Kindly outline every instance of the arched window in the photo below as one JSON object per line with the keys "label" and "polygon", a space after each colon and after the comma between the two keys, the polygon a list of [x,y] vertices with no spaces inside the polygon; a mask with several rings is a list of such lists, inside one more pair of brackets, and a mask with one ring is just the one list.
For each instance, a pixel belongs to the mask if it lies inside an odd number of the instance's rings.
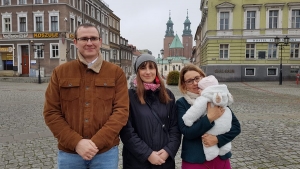
{"label": "arched window", "polygon": [[165,71],[167,71],[167,65],[165,65]]}
{"label": "arched window", "polygon": [[173,65],[173,71],[175,71],[175,65]]}
{"label": "arched window", "polygon": [[178,70],[180,71],[181,68],[179,64]]}

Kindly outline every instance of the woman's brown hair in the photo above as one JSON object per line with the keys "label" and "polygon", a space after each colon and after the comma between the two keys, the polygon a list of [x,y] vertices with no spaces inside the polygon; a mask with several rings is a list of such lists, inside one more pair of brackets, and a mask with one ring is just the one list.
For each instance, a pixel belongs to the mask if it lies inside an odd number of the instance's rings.
{"label": "woman's brown hair", "polygon": [[145,90],[142,79],[140,77],[139,72],[139,68],[147,66],[148,63],[150,68],[155,68],[156,70],[156,75],[159,79],[160,83],[159,98],[160,102],[166,104],[171,100],[170,97],[167,92],[164,82],[159,73],[158,70],[156,63],[155,63],[151,61],[146,61],[141,64],[137,70],[137,74],[136,79],[137,83],[137,87],[136,92],[137,90],[137,95],[141,103],[141,104],[145,104],[145,98],[144,100],[145,94]]}
{"label": "woman's brown hair", "polygon": [[194,71],[198,72],[201,76],[205,77],[205,73],[198,67],[192,64],[189,64],[185,66],[181,69],[179,77],[179,85],[178,83],[179,87],[178,85],[180,91],[182,92],[180,93],[186,93],[186,89],[184,77],[185,73],[189,71]]}

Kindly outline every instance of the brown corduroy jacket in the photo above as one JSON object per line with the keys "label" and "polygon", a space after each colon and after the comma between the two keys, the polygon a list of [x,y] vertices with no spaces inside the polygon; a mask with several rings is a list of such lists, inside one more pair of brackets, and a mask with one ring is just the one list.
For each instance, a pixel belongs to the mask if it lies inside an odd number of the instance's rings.
{"label": "brown corduroy jacket", "polygon": [[77,60],[71,61],[56,67],[53,72],[45,94],[44,115],[45,122],[55,137],[58,141],[58,148],[63,151],[71,153],[76,153],[75,148],[78,142],[82,139],[91,139],[99,149],[99,153],[105,152],[114,146],[119,144],[119,133],[122,128],[127,122],[129,113],[128,108],[129,104],[127,82],[125,75],[120,67],[103,60],[100,54],[98,58],[89,69],[87,63],[79,53]]}

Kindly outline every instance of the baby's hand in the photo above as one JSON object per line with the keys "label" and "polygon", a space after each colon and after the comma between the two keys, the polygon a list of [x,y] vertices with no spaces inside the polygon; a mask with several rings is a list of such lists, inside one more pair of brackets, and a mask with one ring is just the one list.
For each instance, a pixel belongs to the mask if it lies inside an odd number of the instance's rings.
{"label": "baby's hand", "polygon": [[201,95],[202,89],[198,89],[200,95]]}

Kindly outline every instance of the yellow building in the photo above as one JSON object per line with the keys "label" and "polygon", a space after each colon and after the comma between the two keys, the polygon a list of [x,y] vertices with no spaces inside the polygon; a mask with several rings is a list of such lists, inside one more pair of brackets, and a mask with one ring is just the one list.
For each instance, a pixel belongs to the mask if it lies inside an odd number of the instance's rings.
{"label": "yellow building", "polygon": [[[197,50],[196,57],[198,57],[200,67],[208,74],[213,74],[221,81],[271,81],[280,80],[280,65],[282,65],[282,74],[283,80],[295,80],[297,71],[299,71],[300,63],[299,49],[300,37],[300,4],[299,0],[278,0],[275,2],[271,0],[201,0],[200,7],[202,14],[201,22],[196,33],[195,38],[197,42]],[[284,37],[289,37],[289,43],[284,44]],[[280,41],[276,46],[275,39],[277,36]]]}

